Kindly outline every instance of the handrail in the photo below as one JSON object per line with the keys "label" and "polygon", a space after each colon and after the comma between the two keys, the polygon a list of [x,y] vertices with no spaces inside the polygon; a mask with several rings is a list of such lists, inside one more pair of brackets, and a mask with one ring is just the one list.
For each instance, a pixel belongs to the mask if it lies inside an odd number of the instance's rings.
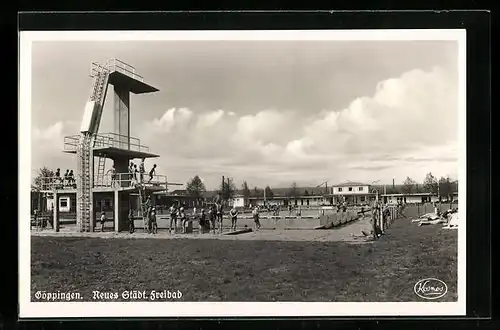
{"label": "handrail", "polygon": [[106,70],[110,72],[116,71],[121,72],[139,81],[144,82],[144,78],[141,75],[137,74],[134,67],[116,58],[112,58],[107,61],[104,65],[102,65],[96,62],[91,62],[91,72],[90,76],[93,77],[100,72],[97,68],[101,70]]}
{"label": "handrail", "polygon": [[[105,133],[103,134],[96,134],[94,141],[94,147],[112,147],[129,150],[138,151],[149,152],[149,147],[144,145],[140,144],[140,139],[132,137],[129,137],[115,133]],[[64,137],[64,151],[72,152],[76,151],[78,147],[80,136],[78,135],[73,135]]]}
{"label": "handrail", "polygon": [[[143,185],[149,187],[159,187],[167,189],[168,184],[166,175],[153,175],[153,177],[150,181],[150,177],[148,173],[143,173],[142,179],[139,173],[137,180],[136,180],[131,173],[117,173],[113,176],[110,172],[109,174],[99,175],[94,175],[94,179],[93,186],[96,188],[107,188],[132,187],[138,185]],[[42,177],[41,179],[40,190],[44,191],[53,190],[76,189],[79,179],[75,174],[71,179],[65,179],[64,176],[58,176]]]}

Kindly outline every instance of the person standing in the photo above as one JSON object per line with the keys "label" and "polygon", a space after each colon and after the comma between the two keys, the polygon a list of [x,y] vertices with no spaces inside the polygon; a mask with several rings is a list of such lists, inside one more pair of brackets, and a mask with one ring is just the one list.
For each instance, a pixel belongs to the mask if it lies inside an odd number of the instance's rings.
{"label": "person standing", "polygon": [[156,168],[157,166],[155,163],[149,173],[149,178],[150,176],[148,183],[150,183],[152,181],[154,176],[156,172]]}
{"label": "person standing", "polygon": [[222,201],[219,201],[216,205],[216,211],[217,221],[219,229],[219,233],[222,233],[223,219],[223,210]]}
{"label": "person standing", "polygon": [[170,221],[169,232],[172,233],[172,223],[174,226],[174,233],[176,232],[177,226],[177,208],[175,203],[171,205],[170,210]]}
{"label": "person standing", "polygon": [[104,211],[103,213],[102,211],[100,220],[101,226],[101,232],[104,232],[104,226],[107,219],[106,220],[106,215]]}
{"label": "person standing", "polygon": [[143,157],[142,159],[139,167],[140,179],[140,183],[143,183],[144,181],[145,166],[144,161],[145,163],[145,159]]}
{"label": "person standing", "polygon": [[131,234],[135,232],[134,215],[133,209],[130,209],[128,217],[129,225],[129,233]]}
{"label": "person standing", "polygon": [[107,174],[108,176],[110,172],[111,174],[111,187],[115,187],[116,185],[116,170],[114,164],[111,169],[107,171],[106,175]]}
{"label": "person standing", "polygon": [[252,213],[253,218],[254,222],[255,229],[256,231],[260,229],[261,225],[260,224],[259,213],[258,208],[256,205]]}
{"label": "person standing", "polygon": [[155,234],[157,233],[156,210],[153,206],[149,214],[149,232],[153,234]]}
{"label": "person standing", "polygon": [[234,207],[230,210],[231,224],[231,230],[237,231],[236,230],[237,218],[238,214],[238,210],[233,206]]}

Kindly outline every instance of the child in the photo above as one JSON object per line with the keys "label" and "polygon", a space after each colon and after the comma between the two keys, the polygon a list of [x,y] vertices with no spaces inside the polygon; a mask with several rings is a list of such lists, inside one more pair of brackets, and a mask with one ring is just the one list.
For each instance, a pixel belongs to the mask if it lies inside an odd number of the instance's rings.
{"label": "child", "polygon": [[128,217],[129,223],[129,230],[130,234],[134,233],[135,229],[134,218],[134,214],[132,209],[130,209]]}
{"label": "child", "polygon": [[236,230],[236,225],[238,212],[236,208],[233,206],[234,207],[230,210],[231,222],[231,230],[237,231]]}
{"label": "child", "polygon": [[209,215],[211,226],[213,233],[214,235],[215,233],[215,229],[216,217],[216,211],[214,206],[212,206],[210,210],[210,214]]}
{"label": "child", "polygon": [[150,233],[155,234],[157,233],[157,228],[156,215],[156,211],[154,207],[152,207],[149,215],[150,223]]}
{"label": "child", "polygon": [[200,232],[203,233],[204,233],[210,230],[210,226],[206,218],[205,210],[203,208],[199,217]]}
{"label": "child", "polygon": [[74,176],[73,170],[70,170],[69,175],[68,173],[68,178],[70,185],[74,188],[76,188]]}
{"label": "child", "polygon": [[140,176],[140,183],[143,183],[144,181],[145,166],[144,164],[145,160],[146,159],[142,158],[139,168]]}
{"label": "child", "polygon": [[260,226],[259,215],[258,207],[256,206],[253,211],[252,213],[254,221],[256,231],[260,229],[261,225]]}
{"label": "child", "polygon": [[181,227],[183,234],[185,231],[185,227],[186,217],[183,206],[179,210],[178,215],[179,227]]}
{"label": "child", "polygon": [[155,174],[156,169],[157,165],[155,164],[154,164],[152,169],[150,170],[149,175],[150,177],[148,182],[149,184],[152,180]]}
{"label": "child", "polygon": [[219,203],[216,204],[216,217],[219,229],[219,232],[222,233],[223,215],[222,205],[220,201]]}
{"label": "child", "polygon": [[170,222],[169,231],[171,234],[172,230],[172,224],[174,224],[174,232],[176,232],[177,213],[177,209],[175,204],[173,204],[170,208]]}
{"label": "child", "polygon": [[106,221],[106,216],[105,212],[102,212],[100,220],[101,224],[101,232],[105,231],[104,230],[104,226]]}

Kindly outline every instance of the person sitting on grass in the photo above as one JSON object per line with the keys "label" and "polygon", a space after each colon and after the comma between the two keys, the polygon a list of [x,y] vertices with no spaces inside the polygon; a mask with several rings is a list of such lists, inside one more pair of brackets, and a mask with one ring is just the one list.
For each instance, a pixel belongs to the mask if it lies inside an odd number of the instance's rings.
{"label": "person sitting on grass", "polygon": [[261,225],[260,224],[259,215],[259,211],[257,206],[256,206],[253,211],[252,214],[254,222],[255,229],[256,231],[260,229]]}
{"label": "person sitting on grass", "polygon": [[100,220],[101,226],[101,232],[104,232],[104,226],[107,219],[106,216],[105,212],[102,212]]}

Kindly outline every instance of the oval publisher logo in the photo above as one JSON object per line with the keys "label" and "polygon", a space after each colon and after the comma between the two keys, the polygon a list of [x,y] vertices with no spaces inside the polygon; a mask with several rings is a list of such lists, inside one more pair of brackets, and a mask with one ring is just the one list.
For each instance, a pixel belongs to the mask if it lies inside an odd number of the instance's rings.
{"label": "oval publisher logo", "polygon": [[441,298],[446,294],[448,289],[446,284],[442,281],[438,279],[434,278],[426,278],[428,279],[423,279],[417,282],[414,287],[414,292],[420,297],[424,299],[432,300]]}

